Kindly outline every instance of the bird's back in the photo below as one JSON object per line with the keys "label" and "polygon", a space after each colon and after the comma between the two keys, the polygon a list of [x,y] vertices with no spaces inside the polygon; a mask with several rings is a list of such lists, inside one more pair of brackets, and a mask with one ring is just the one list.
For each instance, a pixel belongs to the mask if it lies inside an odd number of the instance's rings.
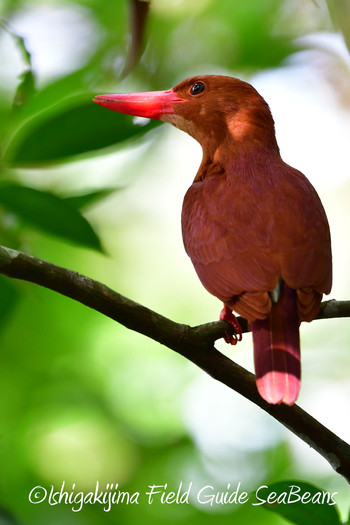
{"label": "bird's back", "polygon": [[329,227],[323,207],[317,194],[310,182],[299,172],[286,164],[277,156],[265,165],[261,162],[255,170],[249,165],[224,170],[220,175],[207,176],[192,185],[185,196],[182,214],[182,228],[185,247],[203,284],[210,292],[249,320],[266,317],[271,307],[270,292],[274,289],[281,276],[290,288],[297,290],[298,298],[298,308],[300,320],[311,320],[317,313],[322,293],[329,293],[331,285],[331,260]]}

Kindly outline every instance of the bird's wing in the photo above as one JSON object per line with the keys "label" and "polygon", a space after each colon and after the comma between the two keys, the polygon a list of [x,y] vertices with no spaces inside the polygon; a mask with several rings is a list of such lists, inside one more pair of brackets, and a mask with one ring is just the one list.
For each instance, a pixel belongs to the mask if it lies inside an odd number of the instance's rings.
{"label": "bird's wing", "polygon": [[[182,215],[182,225],[185,248],[192,261],[202,283],[208,291],[227,304],[241,300],[244,293],[245,300],[252,301],[248,308],[255,310],[255,304],[259,314],[264,304],[263,313],[257,316],[265,315],[270,310],[266,292],[274,288],[280,276],[278,262],[270,255],[271,237],[271,226],[269,218],[265,219],[262,213],[257,213],[249,196],[237,193],[227,184],[227,180],[214,178],[192,185],[185,196]],[[251,292],[256,297],[248,297],[247,292]],[[235,308],[241,314],[247,313]]]}
{"label": "bird's wing", "polygon": [[[326,215],[318,195],[313,187],[303,174],[285,165],[290,175],[284,183],[284,190],[281,196],[281,207],[290,211],[281,215],[279,226],[281,232],[280,237],[284,236],[284,244],[282,237],[279,244],[285,249],[281,251],[281,260],[282,276],[289,287],[297,290],[299,319],[307,321],[313,320],[318,312],[323,293],[329,294],[332,284],[332,261],[330,231]],[[292,201],[287,195],[292,195]]]}
{"label": "bird's wing", "polygon": [[[290,288],[304,290],[309,294],[329,292],[331,269],[329,229],[322,205],[313,187],[302,174],[285,165],[286,173],[260,184],[253,180],[230,179],[226,176],[209,178],[192,185],[185,196],[182,217],[183,238],[186,249],[204,286],[214,295],[226,303],[247,306],[249,318],[260,312],[259,318],[266,315],[269,304],[266,293],[273,290],[281,274]],[[243,315],[247,313],[237,308],[233,308]]]}

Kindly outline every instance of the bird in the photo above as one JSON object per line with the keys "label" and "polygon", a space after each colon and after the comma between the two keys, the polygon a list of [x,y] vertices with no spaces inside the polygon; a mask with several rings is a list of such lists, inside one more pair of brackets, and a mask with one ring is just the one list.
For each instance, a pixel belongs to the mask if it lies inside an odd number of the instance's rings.
{"label": "bird", "polygon": [[234,77],[218,75],[199,75],[182,81],[171,89],[160,91],[98,95],[92,100],[102,106],[121,113],[165,121],[187,133],[200,143],[203,153],[202,160],[197,173],[184,198],[181,219],[184,246],[204,287],[224,304],[219,318],[233,326],[234,330],[227,330],[225,336],[226,343],[236,344],[242,337],[242,329],[235,314],[242,316],[248,321],[253,337],[254,361],[257,388],[260,395],[268,404],[294,405],[299,393],[301,384],[301,368],[299,327],[302,321],[310,322],[317,316],[323,294],[329,294],[332,286],[332,260],[330,230],[326,214],[318,194],[308,179],[299,171],[282,161],[276,138],[274,121],[268,104],[252,85]]}

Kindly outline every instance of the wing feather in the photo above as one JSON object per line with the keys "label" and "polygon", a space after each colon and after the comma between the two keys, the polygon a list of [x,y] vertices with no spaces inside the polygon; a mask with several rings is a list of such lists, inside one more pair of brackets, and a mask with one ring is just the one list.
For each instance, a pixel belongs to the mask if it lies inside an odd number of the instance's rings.
{"label": "wing feather", "polygon": [[301,319],[309,320],[317,311],[323,293],[329,293],[331,284],[331,260],[329,228],[324,210],[317,194],[310,182],[299,172],[280,161],[267,177],[243,173],[239,174],[225,173],[219,176],[208,177],[192,185],[185,196],[182,214],[182,228],[185,248],[192,261],[200,279],[208,291],[249,319],[265,317],[271,307],[268,292],[273,290],[281,275],[290,288],[299,290],[298,295],[299,314]]}

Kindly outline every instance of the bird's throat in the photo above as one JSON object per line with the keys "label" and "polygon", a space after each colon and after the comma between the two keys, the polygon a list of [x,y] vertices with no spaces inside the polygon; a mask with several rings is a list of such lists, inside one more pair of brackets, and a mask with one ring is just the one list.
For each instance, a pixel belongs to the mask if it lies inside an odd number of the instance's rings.
{"label": "bird's throat", "polygon": [[189,120],[178,114],[174,113],[175,114],[166,114],[162,115],[161,120],[171,124],[175,127],[187,133],[191,136],[196,140],[199,141],[198,138],[199,131],[198,131],[197,127],[193,121]]}

